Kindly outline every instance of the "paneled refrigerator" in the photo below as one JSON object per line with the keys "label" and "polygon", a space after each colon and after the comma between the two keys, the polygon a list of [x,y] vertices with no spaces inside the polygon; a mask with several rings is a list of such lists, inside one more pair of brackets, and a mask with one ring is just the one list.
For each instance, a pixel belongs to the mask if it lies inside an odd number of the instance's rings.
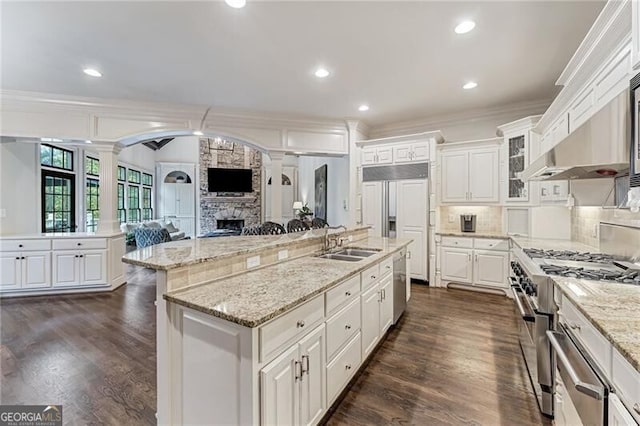
{"label": "paneled refrigerator", "polygon": [[417,163],[417,164],[363,167],[362,197],[362,224],[370,227],[369,236],[408,238],[415,240],[409,247],[410,267],[410,274],[411,278],[427,281],[429,277],[428,232],[429,206],[429,190],[428,179],[429,163]]}

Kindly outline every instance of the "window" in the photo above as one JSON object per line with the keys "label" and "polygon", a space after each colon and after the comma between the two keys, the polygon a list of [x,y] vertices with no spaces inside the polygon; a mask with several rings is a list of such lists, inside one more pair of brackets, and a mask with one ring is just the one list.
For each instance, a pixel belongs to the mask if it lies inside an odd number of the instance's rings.
{"label": "window", "polygon": [[95,176],[99,176],[99,160],[95,158],[87,156],[85,159],[85,173],[88,175]]}
{"label": "window", "polygon": [[148,186],[152,186],[153,184],[153,177],[151,174],[143,173],[142,176],[142,184]]}
{"label": "window", "polygon": [[128,185],[127,190],[128,190],[127,203],[127,214],[129,222],[139,222],[141,218],[140,215],[140,190],[139,186],[135,185]]}
{"label": "window", "polygon": [[142,220],[149,220],[153,219],[152,198],[151,193],[152,195],[152,189],[148,187],[142,187]]}
{"label": "window", "polygon": [[117,209],[118,219],[121,224],[126,222],[125,196],[125,185],[121,183],[117,183],[117,200],[118,205]]}
{"label": "window", "polygon": [[129,183],[140,184],[141,182],[141,173],[138,171],[129,168],[128,173],[128,179],[127,179]]}
{"label": "window", "polygon": [[87,232],[97,232],[97,225],[99,217],[99,180],[91,178],[86,178],[86,222]]}
{"label": "window", "polygon": [[73,151],[68,150],[56,147],[50,145],[42,144],[40,148],[40,157],[42,166],[71,171],[73,171]]}
{"label": "window", "polygon": [[75,232],[75,175],[72,174],[43,169],[42,174],[42,228],[43,232]]}
{"label": "window", "polygon": [[126,168],[122,166],[118,166],[118,172],[117,180],[120,181],[126,181]]}

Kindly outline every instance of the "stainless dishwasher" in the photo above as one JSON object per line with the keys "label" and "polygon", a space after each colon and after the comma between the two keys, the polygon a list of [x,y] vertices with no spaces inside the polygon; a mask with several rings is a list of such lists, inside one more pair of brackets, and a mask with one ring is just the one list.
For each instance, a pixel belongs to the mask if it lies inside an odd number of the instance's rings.
{"label": "stainless dishwasher", "polygon": [[394,306],[393,313],[393,323],[395,324],[406,309],[406,282],[407,278],[406,261],[406,249],[402,249],[393,256],[393,302]]}

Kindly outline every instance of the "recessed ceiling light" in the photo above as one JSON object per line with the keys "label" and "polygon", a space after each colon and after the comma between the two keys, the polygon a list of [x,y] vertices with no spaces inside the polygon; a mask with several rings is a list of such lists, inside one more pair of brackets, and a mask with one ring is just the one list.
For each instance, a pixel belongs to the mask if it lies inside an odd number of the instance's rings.
{"label": "recessed ceiling light", "polygon": [[315,71],[315,76],[319,78],[324,78],[330,75],[329,71],[323,68],[320,68]]}
{"label": "recessed ceiling light", "polygon": [[225,0],[225,3],[229,6],[233,8],[243,8],[246,4],[246,0]]}
{"label": "recessed ceiling light", "polygon": [[92,141],[90,140],[85,140],[85,143],[88,144],[92,144]]}
{"label": "recessed ceiling light", "polygon": [[463,89],[469,90],[470,89],[476,88],[479,85],[475,82],[471,81],[463,85]]}
{"label": "recessed ceiling light", "polygon": [[95,69],[91,68],[86,68],[82,71],[86,74],[93,77],[102,77],[102,73],[99,71]]}
{"label": "recessed ceiling light", "polygon": [[368,105],[364,104],[358,107],[358,110],[362,112],[368,111],[370,109]]}
{"label": "recessed ceiling light", "polygon": [[46,137],[45,138],[41,138],[39,139],[43,142],[63,142],[63,140],[62,139]]}
{"label": "recessed ceiling light", "polygon": [[476,25],[474,21],[467,20],[462,22],[455,27],[455,32],[458,34],[463,34],[467,33],[471,31],[475,28]]}
{"label": "recessed ceiling light", "polygon": [[195,130],[197,131],[193,131],[193,135],[199,136],[203,136],[203,132],[199,130]]}

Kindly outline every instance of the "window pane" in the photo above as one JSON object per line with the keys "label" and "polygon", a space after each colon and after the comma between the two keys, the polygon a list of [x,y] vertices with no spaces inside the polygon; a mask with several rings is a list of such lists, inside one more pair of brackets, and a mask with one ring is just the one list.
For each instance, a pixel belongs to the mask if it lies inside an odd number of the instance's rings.
{"label": "window pane", "polygon": [[41,145],[40,149],[41,159],[41,163],[42,165],[51,166],[52,156],[51,147],[46,145]]}
{"label": "window pane", "polygon": [[74,218],[74,200],[73,185],[74,175],[69,175],[58,172],[49,172],[44,169],[42,177],[43,181],[42,189],[44,201],[42,208],[43,232],[71,232],[75,231]]}
{"label": "window pane", "polygon": [[86,156],[85,161],[85,170],[86,174],[98,176],[99,174],[99,160],[95,158]]}
{"label": "window pane", "polygon": [[117,179],[121,181],[125,181],[126,179],[126,168],[122,166],[118,166],[118,177]]}
{"label": "window pane", "polygon": [[63,153],[62,151],[57,149],[53,149],[53,158],[52,165],[53,167],[64,168],[64,162]]}
{"label": "window pane", "polygon": [[143,173],[142,177],[142,181],[143,185],[152,186],[153,182],[153,176],[149,174],[145,173]]}
{"label": "window pane", "polygon": [[64,164],[63,168],[71,170],[73,170],[73,164],[72,153],[68,151],[63,151],[64,153]]}
{"label": "window pane", "polygon": [[141,183],[141,181],[140,172],[135,170],[129,169],[128,174],[128,182],[133,183],[137,183],[137,184]]}

